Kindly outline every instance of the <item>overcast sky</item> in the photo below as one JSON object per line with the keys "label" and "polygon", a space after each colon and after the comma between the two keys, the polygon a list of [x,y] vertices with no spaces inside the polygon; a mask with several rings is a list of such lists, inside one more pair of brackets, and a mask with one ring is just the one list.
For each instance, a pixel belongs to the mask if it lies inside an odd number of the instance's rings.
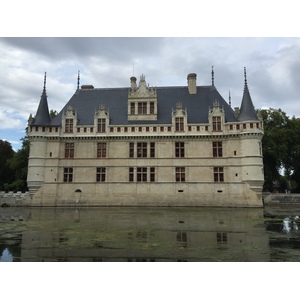
{"label": "overcast sky", "polygon": [[[300,38],[252,37],[154,37],[113,37],[120,31],[116,30],[106,37],[86,37],[82,38],[72,37],[67,38],[61,37],[18,37],[18,31],[1,35],[0,44],[0,139],[8,140],[16,150],[21,146],[20,138],[24,137],[24,130],[30,113],[35,115],[43,88],[44,72],[47,72],[47,90],[49,109],[60,111],[76,90],[78,70],[80,73],[80,84],[92,84],[95,88],[118,87],[129,87],[131,75],[135,75],[138,79],[141,74],[145,74],[147,83],[151,86],[186,86],[188,73],[197,73],[197,85],[211,85],[211,68],[214,67],[214,84],[226,101],[230,92],[233,107],[240,107],[244,83],[244,67],[246,67],[249,90],[254,104],[256,108],[280,108],[290,116],[300,117],[299,93],[300,81]],[[137,31],[139,36],[143,36],[143,23],[135,22],[134,31],[125,32],[125,36],[134,36]],[[194,23],[187,18],[184,20],[186,27],[180,27],[179,34],[184,36],[182,28],[196,36],[195,31],[188,31]],[[177,30],[171,34],[167,31],[162,31],[163,36],[177,36]],[[153,9],[149,11],[154,25],[156,21],[154,15],[157,10]],[[49,36],[61,36],[59,30]],[[39,22],[34,24],[35,28],[39,28],[43,25]],[[165,29],[172,23],[164,24],[158,23]],[[41,36],[39,31],[27,36]],[[199,24],[199,35],[205,36]],[[149,27],[146,28],[145,36],[149,36]],[[215,22],[207,22],[207,29]],[[100,30],[98,36],[107,36]],[[62,31],[63,36],[73,36],[67,33]],[[259,36],[259,30],[252,36]],[[128,10],[125,18],[132,13]],[[161,31],[154,30],[155,36]],[[242,25],[240,18],[235,19]],[[140,15],[138,21],[144,20]],[[211,36],[216,36],[214,30]],[[73,19],[72,26],[76,25]]]}

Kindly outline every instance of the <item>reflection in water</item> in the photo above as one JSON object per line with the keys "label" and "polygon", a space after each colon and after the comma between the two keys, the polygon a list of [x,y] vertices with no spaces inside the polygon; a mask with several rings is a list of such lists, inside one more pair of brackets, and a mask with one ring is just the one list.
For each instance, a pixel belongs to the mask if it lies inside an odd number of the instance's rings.
{"label": "reflection in water", "polygon": [[[276,260],[276,256],[272,250],[272,233],[276,232],[282,235],[298,231],[298,218],[294,217],[277,219],[277,223],[272,222],[272,215],[264,216],[264,210],[259,208],[242,209],[218,208],[152,208],[104,207],[102,208],[10,208],[0,209],[0,245],[1,261],[10,257],[10,261],[79,261],[102,262],[149,262],[172,261],[182,262],[213,261],[265,261]],[[281,227],[280,231],[276,231],[279,223]]]}
{"label": "reflection in water", "polygon": [[13,260],[13,258],[11,254],[7,248],[5,248],[2,253],[0,257],[0,262],[12,262]]}

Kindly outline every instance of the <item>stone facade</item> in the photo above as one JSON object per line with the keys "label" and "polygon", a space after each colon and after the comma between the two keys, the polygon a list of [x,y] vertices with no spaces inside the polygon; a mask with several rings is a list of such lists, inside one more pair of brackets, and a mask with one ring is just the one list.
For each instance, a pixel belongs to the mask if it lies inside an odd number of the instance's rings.
{"label": "stone facade", "polygon": [[[67,205],[98,206],[225,206],[234,207],[262,207],[263,166],[261,142],[263,134],[262,120],[253,114],[254,108],[250,96],[245,75],[245,86],[241,108],[236,113],[217,91],[213,83],[209,86],[196,86],[196,73],[188,75],[188,84],[184,87],[172,87],[150,88],[142,74],[138,86],[135,77],[130,78],[130,87],[117,89],[96,89],[92,86],[79,86],[74,95],[62,110],[54,119],[50,120],[45,85],[38,110],[34,119],[30,116],[28,126],[29,130],[30,150],[28,173],[28,184],[32,206],[63,206]],[[243,116],[243,120],[239,120],[239,114]]]}

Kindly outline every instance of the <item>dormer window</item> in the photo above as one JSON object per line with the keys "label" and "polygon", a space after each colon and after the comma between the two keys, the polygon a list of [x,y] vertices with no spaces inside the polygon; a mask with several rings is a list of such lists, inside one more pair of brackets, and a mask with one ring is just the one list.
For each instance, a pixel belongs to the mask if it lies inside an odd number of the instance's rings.
{"label": "dormer window", "polygon": [[98,124],[97,131],[100,132],[106,132],[106,119],[102,118],[99,118],[98,120]]}
{"label": "dormer window", "polygon": [[131,89],[129,90],[128,101],[128,120],[157,120],[157,97],[156,90],[146,85],[145,76],[142,74],[139,84],[137,88],[135,81],[135,77],[131,77],[132,81]]}
{"label": "dormer window", "polygon": [[138,114],[147,114],[147,102],[139,102],[138,105]]}
{"label": "dormer window", "polygon": [[187,125],[187,110],[182,108],[182,103],[178,102],[176,105],[176,110],[172,111],[172,122],[175,129],[175,132],[184,132]]}
{"label": "dormer window", "polygon": [[175,130],[178,131],[184,131],[184,118],[182,117],[176,117],[175,120]]}
{"label": "dormer window", "polygon": [[98,133],[103,133],[107,132],[107,126],[109,126],[109,114],[107,110],[106,112],[105,106],[101,104],[99,107],[99,110],[95,112],[94,121],[94,125],[95,131],[96,129]]}
{"label": "dormer window", "polygon": [[70,133],[74,132],[73,131],[73,119],[66,119],[65,122],[65,132]]}
{"label": "dormer window", "polygon": [[213,127],[213,131],[221,131],[221,117],[213,117],[212,119]]}
{"label": "dormer window", "polygon": [[63,113],[62,118],[62,127],[64,128],[64,132],[67,133],[73,133],[74,131],[74,127],[78,126],[77,125],[77,112],[73,110],[74,109],[70,106],[68,106],[67,110]]}

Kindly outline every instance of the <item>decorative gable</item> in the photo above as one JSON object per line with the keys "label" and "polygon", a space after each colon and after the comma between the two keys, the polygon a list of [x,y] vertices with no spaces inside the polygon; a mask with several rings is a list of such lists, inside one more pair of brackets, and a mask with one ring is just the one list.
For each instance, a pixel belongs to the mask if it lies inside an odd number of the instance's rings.
{"label": "decorative gable", "polygon": [[[157,97],[156,90],[152,87],[147,86],[144,75],[140,75],[140,81],[138,87],[135,86],[135,84],[132,84],[128,96],[128,120],[157,120]],[[135,79],[133,76],[131,80]]]}
{"label": "decorative gable", "polygon": [[209,111],[208,116],[210,127],[213,132],[218,132],[222,131],[224,126],[225,120],[225,115],[224,108],[220,106],[219,101],[215,100],[213,104],[213,108],[211,109],[209,106]]}

